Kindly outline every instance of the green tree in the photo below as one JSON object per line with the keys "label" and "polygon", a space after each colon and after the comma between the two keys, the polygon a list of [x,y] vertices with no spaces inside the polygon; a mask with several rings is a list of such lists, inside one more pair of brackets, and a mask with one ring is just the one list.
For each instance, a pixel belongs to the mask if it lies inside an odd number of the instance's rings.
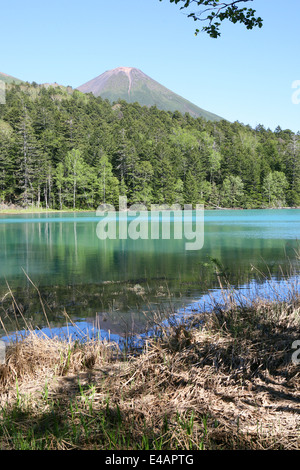
{"label": "green tree", "polygon": [[59,199],[59,206],[60,210],[62,210],[63,204],[62,195],[62,191],[64,186],[65,180],[65,174],[64,176],[65,171],[64,166],[62,162],[60,162],[57,166],[55,171],[54,178],[58,191]]}
{"label": "green tree", "polygon": [[187,174],[187,175],[184,186],[185,192],[185,203],[187,204],[191,204],[195,209],[196,204],[200,204],[201,202],[200,189],[196,176],[189,170]]}
{"label": "green tree", "polygon": [[284,173],[275,171],[276,172],[271,172],[264,178],[263,185],[263,193],[267,199],[269,207],[279,207],[285,205],[286,196],[286,192],[288,188],[288,182],[286,177]]}
{"label": "green tree", "polygon": [[156,204],[173,204],[178,202],[178,196],[182,199],[182,195],[178,195],[177,188],[178,179],[174,170],[168,148],[161,145],[158,150],[157,161],[156,159],[155,166],[154,179],[155,181],[153,194],[153,198]]}
{"label": "green tree", "polygon": [[17,157],[17,175],[20,194],[19,195],[19,199],[25,207],[33,203],[36,196],[35,192],[34,181],[37,176],[37,170],[39,167],[39,159],[42,153],[38,142],[35,135],[29,111],[24,103],[23,108],[23,113],[20,121],[17,125],[16,147]]}
{"label": "green tree", "polygon": [[288,201],[289,205],[293,205],[300,206],[300,143],[299,132],[298,135],[292,134],[290,141],[285,149],[283,157],[286,171],[285,172],[289,182],[289,188],[287,196]]}
{"label": "green tree", "polygon": [[65,196],[67,200],[70,200],[70,196],[73,203],[73,209],[77,208],[76,207],[76,199],[78,191],[83,185],[85,172],[85,166],[84,161],[79,150],[73,149],[67,153],[65,160],[66,176],[65,180],[67,187],[66,186]]}
{"label": "green tree", "polygon": [[104,203],[115,205],[118,203],[119,191],[119,182],[117,178],[113,174],[113,169],[111,164],[106,154],[102,154],[95,168],[96,178],[95,184],[97,189],[97,201],[98,205]]}
{"label": "green tree", "polygon": [[220,152],[215,139],[206,132],[201,133],[201,140],[199,145],[199,149],[201,153],[202,157],[203,165],[206,168],[208,177],[210,182],[211,183],[215,182],[221,168],[221,164],[222,156]]}
{"label": "green tree", "polygon": [[14,139],[14,135],[12,127],[7,123],[1,120],[0,121],[0,201],[4,202],[11,197],[11,195],[14,191],[15,177],[14,179],[15,169],[14,161],[12,151]]}
{"label": "green tree", "polygon": [[174,129],[173,133],[171,134],[170,139],[171,143],[176,147],[177,147],[180,153],[181,160],[182,178],[183,182],[185,182],[186,176],[188,169],[189,165],[189,161],[194,150],[199,148],[198,140],[193,131],[183,129]]}
{"label": "green tree", "polygon": [[243,200],[244,192],[244,184],[239,176],[230,175],[230,176],[225,178],[223,182],[221,193],[221,205],[227,207],[237,207],[241,205]]}
{"label": "green tree", "polygon": [[139,161],[136,165],[134,176],[133,187],[131,199],[131,203],[140,203],[146,205],[144,206],[149,206],[152,202],[152,189],[151,180],[153,176],[153,168],[151,163],[147,161]]}
{"label": "green tree", "polygon": [[37,204],[46,207],[92,208],[104,201],[117,205],[119,194],[127,196],[129,203],[142,202],[148,206],[152,203],[180,204],[205,203],[208,207],[237,206],[248,208],[287,205],[300,205],[300,152],[299,135],[278,126],[274,132],[260,125],[253,129],[238,122],[232,123],[227,121],[213,122],[177,112],[160,111],[157,107],[148,108],[122,101],[115,107],[105,100],[88,95],[81,96],[77,91],[72,98],[72,91],[67,92],[57,88],[32,87],[28,84],[21,87],[10,85],[6,95],[6,106],[0,107],[0,199],[5,203]]}

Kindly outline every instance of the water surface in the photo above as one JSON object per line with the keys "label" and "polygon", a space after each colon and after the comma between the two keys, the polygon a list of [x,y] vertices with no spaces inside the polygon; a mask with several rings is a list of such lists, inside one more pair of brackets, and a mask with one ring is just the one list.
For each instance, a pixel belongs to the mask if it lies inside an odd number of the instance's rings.
{"label": "water surface", "polygon": [[[278,280],[296,264],[296,254],[299,250],[298,240],[300,233],[300,210],[284,210],[205,211],[204,222],[204,247],[197,251],[186,251],[186,239],[178,240],[133,240],[129,239],[101,240],[97,237],[96,229],[100,219],[93,213],[62,213],[7,215],[0,215],[0,287],[4,310],[0,317],[7,323],[13,315],[22,324],[22,316],[36,326],[43,328],[47,324],[40,302],[40,297],[32,282],[38,288],[47,309],[48,320],[53,327],[65,324],[64,308],[74,321],[92,322],[97,317],[102,326],[114,333],[121,334],[126,330],[143,328],[146,316],[157,309],[182,307],[201,297],[211,289],[217,289],[226,277],[234,285],[246,285],[254,281],[262,282],[261,272]],[[8,286],[14,294],[22,314],[15,309],[8,294]]]}

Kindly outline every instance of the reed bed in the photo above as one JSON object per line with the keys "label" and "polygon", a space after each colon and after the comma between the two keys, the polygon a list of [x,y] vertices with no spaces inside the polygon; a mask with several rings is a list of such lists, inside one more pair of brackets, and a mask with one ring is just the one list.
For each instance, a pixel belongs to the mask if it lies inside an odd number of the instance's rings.
{"label": "reed bed", "polygon": [[299,291],[291,287],[289,297],[283,301],[279,297],[273,301],[258,299],[249,302],[235,294],[229,285],[223,288],[224,302],[215,304],[211,312],[200,312],[182,321],[175,320],[167,325],[156,321],[156,335],[146,341],[142,350],[121,351],[116,344],[87,338],[83,342],[46,337],[31,331],[21,340],[7,347],[6,362],[0,368],[0,448],[5,449],[192,450],[248,449],[253,450],[300,449],[300,366],[295,345],[300,339],[300,304]]}

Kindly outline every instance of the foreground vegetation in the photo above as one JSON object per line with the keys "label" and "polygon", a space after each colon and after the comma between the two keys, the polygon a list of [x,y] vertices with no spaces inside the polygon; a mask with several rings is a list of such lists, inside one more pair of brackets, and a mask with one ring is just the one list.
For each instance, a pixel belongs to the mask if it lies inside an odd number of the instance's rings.
{"label": "foreground vegetation", "polygon": [[29,84],[7,85],[5,106],[0,106],[0,203],[15,204],[20,206],[56,209],[96,209],[103,201],[118,206],[119,196],[127,196],[129,204],[142,203],[149,207],[150,203],[161,204],[191,204],[204,203],[206,207],[262,208],[267,207],[300,206],[300,146],[299,135],[278,126],[274,132],[260,125],[253,129],[237,122],[233,123],[226,121],[214,122],[174,112],[161,111],[154,107],[141,107],[138,103],[130,104],[123,101],[113,104],[106,100],[83,94],[68,87]]}
{"label": "foreground vegetation", "polygon": [[157,326],[157,336],[149,340],[142,351],[122,351],[114,344],[86,339],[83,343],[45,338],[32,331],[25,339],[8,347],[6,361],[0,368],[0,449],[100,449],[126,450],[274,449],[299,449],[300,441],[299,401],[300,397],[300,364],[292,360],[294,342],[300,339],[300,304],[299,291],[292,290],[287,302],[255,300],[251,304],[238,297],[233,299],[233,291],[229,287],[224,293],[224,306],[216,305],[213,313],[200,313],[181,323],[174,323],[167,327]]}

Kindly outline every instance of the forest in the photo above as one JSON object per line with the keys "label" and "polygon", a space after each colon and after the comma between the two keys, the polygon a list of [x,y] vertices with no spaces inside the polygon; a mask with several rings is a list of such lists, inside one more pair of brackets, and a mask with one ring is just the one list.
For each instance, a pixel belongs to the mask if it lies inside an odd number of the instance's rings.
{"label": "forest", "polygon": [[148,207],[152,204],[204,204],[206,208],[235,208],[250,209],[300,206],[300,133],[284,130],[279,126],[273,131],[259,124],[256,129],[238,122],[231,123],[225,120],[214,122],[174,112],[161,111],[156,106],[146,107],[121,101],[112,104],[107,100],[66,87],[55,85],[38,85],[34,83],[6,85],[6,104],[0,106],[0,203],[20,206],[62,210],[69,209],[96,210],[101,203],[109,203],[118,206],[119,196],[127,196],[128,204],[141,203]]}

